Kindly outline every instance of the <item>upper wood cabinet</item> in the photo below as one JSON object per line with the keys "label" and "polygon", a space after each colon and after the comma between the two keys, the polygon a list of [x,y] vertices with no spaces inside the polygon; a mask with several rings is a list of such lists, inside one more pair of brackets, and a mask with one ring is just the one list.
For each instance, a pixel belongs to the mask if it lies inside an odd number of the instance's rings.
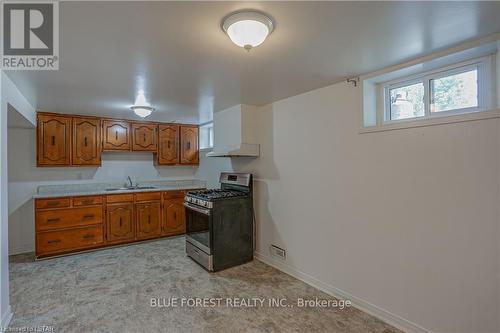
{"label": "upper wood cabinet", "polygon": [[107,120],[103,120],[103,150],[131,150],[131,127],[129,122],[116,120],[109,120],[105,119]]}
{"label": "upper wood cabinet", "polygon": [[180,164],[185,164],[190,165],[195,164],[199,164],[199,141],[198,126],[190,125],[181,125],[180,128]]}
{"label": "upper wood cabinet", "polygon": [[179,160],[180,156],[179,151],[179,125],[166,125],[160,124],[158,128],[158,137],[159,145],[158,143],[157,163],[161,165],[172,165],[179,164]]}
{"label": "upper wood cabinet", "polygon": [[101,165],[101,123],[100,119],[92,118],[75,117],[73,120],[73,135],[72,158],[72,165]]}
{"label": "upper wood cabinet", "polygon": [[133,141],[132,146],[132,150],[137,151],[157,151],[157,125],[155,124],[136,123],[132,123],[132,135]]}
{"label": "upper wood cabinet", "polygon": [[37,115],[37,166],[67,166],[71,164],[71,117],[51,115]]}
{"label": "upper wood cabinet", "polygon": [[197,125],[169,124],[164,124],[152,122],[129,121],[125,120],[87,116],[67,115],[39,112],[37,116],[37,166],[100,166],[102,151],[149,151],[155,154],[154,162],[158,165],[199,165],[199,130]]}

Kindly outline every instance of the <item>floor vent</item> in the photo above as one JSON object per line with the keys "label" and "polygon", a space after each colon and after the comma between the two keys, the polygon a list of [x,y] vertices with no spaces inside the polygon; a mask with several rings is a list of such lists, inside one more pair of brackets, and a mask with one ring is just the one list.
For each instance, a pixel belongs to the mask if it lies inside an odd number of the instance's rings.
{"label": "floor vent", "polygon": [[270,249],[271,254],[274,256],[278,257],[283,260],[286,260],[286,252],[285,250],[281,248],[271,244]]}

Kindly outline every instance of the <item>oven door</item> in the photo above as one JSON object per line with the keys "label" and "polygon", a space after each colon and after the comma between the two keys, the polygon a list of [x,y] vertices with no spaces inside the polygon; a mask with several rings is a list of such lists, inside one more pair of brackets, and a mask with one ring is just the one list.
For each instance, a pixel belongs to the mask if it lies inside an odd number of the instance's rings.
{"label": "oven door", "polygon": [[186,240],[206,253],[210,255],[212,246],[212,238],[210,230],[212,226],[211,214],[211,210],[186,202],[184,203],[186,215]]}

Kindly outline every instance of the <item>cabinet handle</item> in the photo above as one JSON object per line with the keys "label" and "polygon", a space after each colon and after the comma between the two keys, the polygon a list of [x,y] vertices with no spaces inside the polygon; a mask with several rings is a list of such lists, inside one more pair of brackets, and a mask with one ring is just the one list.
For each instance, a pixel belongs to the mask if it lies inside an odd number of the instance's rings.
{"label": "cabinet handle", "polygon": [[167,141],[167,146],[169,150],[171,146],[171,145],[170,141],[171,140]]}
{"label": "cabinet handle", "polygon": [[54,223],[60,221],[60,218],[50,218],[52,219],[47,219],[46,223]]}
{"label": "cabinet handle", "polygon": [[187,143],[187,149],[189,150],[191,147],[191,145],[189,141]]}
{"label": "cabinet handle", "polygon": [[46,243],[50,244],[54,244],[59,243],[62,241],[58,239],[56,240],[50,240]]}
{"label": "cabinet handle", "polygon": [[52,136],[51,139],[51,143],[54,147],[55,143],[55,136]]}
{"label": "cabinet handle", "polygon": [[122,217],[120,217],[119,222],[120,228],[122,225]]}
{"label": "cabinet handle", "polygon": [[151,222],[151,217],[152,216],[148,215],[148,224],[152,223]]}
{"label": "cabinet handle", "polygon": [[96,236],[93,234],[86,234],[82,237],[85,239],[88,239],[93,238]]}
{"label": "cabinet handle", "polygon": [[118,140],[118,131],[115,131],[115,140]]}
{"label": "cabinet handle", "polygon": [[175,211],[173,216],[176,221],[176,213]]}
{"label": "cabinet handle", "polygon": [[146,139],[146,133],[143,133],[143,140],[145,143]]}
{"label": "cabinet handle", "polygon": [[55,206],[60,204],[60,201],[49,201],[48,203],[47,201],[47,206]]}
{"label": "cabinet handle", "polygon": [[83,220],[86,220],[93,219],[95,215],[93,214],[87,214],[89,215],[84,215],[83,218]]}
{"label": "cabinet handle", "polygon": [[88,145],[87,137],[84,137],[84,144],[86,148]]}

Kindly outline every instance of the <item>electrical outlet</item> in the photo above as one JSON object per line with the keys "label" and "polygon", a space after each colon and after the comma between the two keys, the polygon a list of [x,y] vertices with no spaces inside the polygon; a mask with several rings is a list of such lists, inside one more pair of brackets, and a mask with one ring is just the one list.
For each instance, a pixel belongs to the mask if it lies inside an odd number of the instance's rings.
{"label": "electrical outlet", "polygon": [[279,247],[271,244],[270,247],[271,256],[272,255],[278,257],[283,260],[286,260],[286,250]]}

